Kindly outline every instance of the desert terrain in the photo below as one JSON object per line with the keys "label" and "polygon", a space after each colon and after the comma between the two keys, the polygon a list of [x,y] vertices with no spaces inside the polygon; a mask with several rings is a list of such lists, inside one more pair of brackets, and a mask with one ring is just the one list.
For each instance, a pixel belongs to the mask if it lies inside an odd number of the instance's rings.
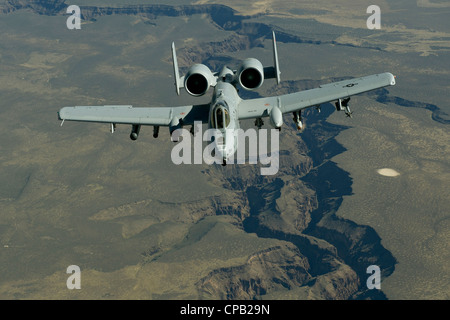
{"label": "desert terrain", "polygon": [[[166,1],[164,5],[148,0],[57,1],[33,0],[0,1],[0,164],[0,299],[430,299],[450,299],[449,137],[450,108],[448,104],[450,45],[449,5],[443,1],[381,1],[381,30],[369,30],[366,26],[368,2],[290,1]],[[242,92],[242,98],[274,95],[312,88],[324,83],[382,72],[393,72],[398,85],[351,98],[352,120],[327,103],[319,114],[313,107],[304,114],[305,130],[297,133],[291,115],[286,115],[280,135],[280,169],[276,176],[260,176],[259,165],[173,165],[170,156],[173,146],[167,128],[162,128],[158,140],[152,137],[152,127],[143,127],[138,141],[128,139],[130,127],[118,125],[113,135],[107,125],[67,122],[61,127],[56,114],[62,106],[127,104],[136,107],[159,107],[206,103],[211,95],[197,98],[175,93],[170,47],[174,40],[182,73],[193,63],[203,63],[217,70],[223,63],[235,69],[243,58],[254,57],[268,65],[272,62],[271,31],[276,31],[282,84],[268,80],[256,92]],[[65,9],[72,3],[81,6],[82,30],[67,30]],[[382,276],[381,289],[368,290],[366,268],[372,264],[380,267]],[[81,290],[68,290],[66,268],[71,265],[81,267]],[[252,121],[242,121],[243,128],[253,127]]]}

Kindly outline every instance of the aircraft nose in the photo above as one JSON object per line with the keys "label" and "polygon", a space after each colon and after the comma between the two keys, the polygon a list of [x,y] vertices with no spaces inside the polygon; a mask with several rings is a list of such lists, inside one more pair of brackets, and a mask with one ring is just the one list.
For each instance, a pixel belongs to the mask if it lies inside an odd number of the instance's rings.
{"label": "aircraft nose", "polygon": [[225,159],[225,161],[228,157],[228,154],[226,148],[223,146],[219,146],[217,154],[217,157],[221,159]]}
{"label": "aircraft nose", "polygon": [[219,145],[221,146],[217,146],[216,155],[216,159],[221,162],[222,162],[222,164],[227,162],[231,155],[231,154],[228,149],[225,145]]}
{"label": "aircraft nose", "polygon": [[226,132],[228,133],[223,133],[222,137],[218,138],[220,139],[215,140],[215,157],[216,161],[218,161],[222,162],[222,164],[226,163],[227,161],[231,159],[231,161],[236,150],[235,149],[234,137],[229,134],[233,132]]}

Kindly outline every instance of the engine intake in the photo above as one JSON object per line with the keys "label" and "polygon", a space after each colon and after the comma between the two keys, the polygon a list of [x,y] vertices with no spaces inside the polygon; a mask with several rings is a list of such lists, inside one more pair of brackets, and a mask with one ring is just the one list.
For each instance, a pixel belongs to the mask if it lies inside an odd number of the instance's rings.
{"label": "engine intake", "polygon": [[211,71],[206,65],[202,64],[195,64],[189,69],[185,77],[184,84],[185,89],[190,95],[195,96],[201,96],[205,94],[214,81],[214,77]]}
{"label": "engine intake", "polygon": [[260,61],[256,59],[252,58],[248,58],[243,61],[239,69],[239,84],[245,89],[249,90],[253,90],[259,88],[263,84],[264,78],[264,69]]}

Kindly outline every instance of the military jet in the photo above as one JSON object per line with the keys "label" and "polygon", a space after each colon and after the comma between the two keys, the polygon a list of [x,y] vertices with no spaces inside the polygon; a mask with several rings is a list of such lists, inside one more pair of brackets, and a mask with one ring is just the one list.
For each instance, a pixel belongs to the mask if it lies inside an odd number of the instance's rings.
{"label": "military jet", "polygon": [[249,119],[255,119],[255,126],[259,129],[263,126],[265,118],[269,118],[270,125],[274,128],[280,130],[283,124],[283,114],[292,112],[294,122],[298,130],[303,130],[302,110],[311,107],[316,107],[320,112],[320,105],[329,102],[335,102],[336,110],[345,112],[348,117],[353,116],[349,106],[350,96],[388,86],[395,85],[395,77],[389,72],[325,84],[313,89],[283,95],[244,100],[238,94],[239,87],[245,90],[254,90],[260,87],[266,79],[275,79],[280,84],[280,73],[275,34],[273,31],[272,35],[273,53],[273,66],[264,67],[260,61],[254,58],[244,59],[237,70],[233,70],[225,66],[218,72],[213,72],[205,64],[196,64],[190,67],[185,75],[180,77],[176,53],[175,44],[171,44],[176,93],[180,96],[180,89],[184,88],[187,93],[196,97],[205,95],[212,86],[214,88],[211,103],[203,104],[172,107],[143,107],[135,108],[130,105],[80,106],[62,108],[58,113],[59,120],[66,121],[79,121],[105,123],[109,123],[113,133],[117,124],[126,124],[131,125],[130,139],[137,140],[142,125],[153,126],[153,137],[158,137],[160,127],[165,126],[169,128],[171,140],[177,142],[180,137],[173,133],[184,126],[194,126],[194,122],[207,123],[209,128],[216,129],[223,133],[223,139],[218,140],[215,150],[225,166],[227,161],[237,150],[237,137],[224,134],[227,130],[240,129],[240,120]]}

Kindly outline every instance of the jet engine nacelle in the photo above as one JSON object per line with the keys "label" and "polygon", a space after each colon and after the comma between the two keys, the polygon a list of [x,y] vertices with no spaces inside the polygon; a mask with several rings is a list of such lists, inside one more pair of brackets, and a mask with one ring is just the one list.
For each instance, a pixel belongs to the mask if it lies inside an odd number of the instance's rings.
{"label": "jet engine nacelle", "polygon": [[263,84],[264,78],[264,70],[263,66],[260,61],[254,58],[248,58],[243,61],[239,69],[238,76],[239,83],[244,89],[251,90],[259,88]]}
{"label": "jet engine nacelle", "polygon": [[195,96],[201,96],[206,93],[210,86],[214,84],[214,77],[210,69],[206,65],[202,64],[196,64],[189,68],[189,69],[185,76],[184,82],[184,86],[186,90],[190,95]]}

